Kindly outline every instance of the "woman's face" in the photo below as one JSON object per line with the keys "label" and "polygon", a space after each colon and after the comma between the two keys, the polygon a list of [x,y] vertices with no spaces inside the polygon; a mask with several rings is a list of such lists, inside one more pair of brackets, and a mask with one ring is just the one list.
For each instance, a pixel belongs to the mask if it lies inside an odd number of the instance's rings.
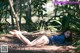
{"label": "woman's face", "polygon": [[65,33],[64,31],[64,34],[66,38],[70,36],[71,32],[70,31],[66,31]]}

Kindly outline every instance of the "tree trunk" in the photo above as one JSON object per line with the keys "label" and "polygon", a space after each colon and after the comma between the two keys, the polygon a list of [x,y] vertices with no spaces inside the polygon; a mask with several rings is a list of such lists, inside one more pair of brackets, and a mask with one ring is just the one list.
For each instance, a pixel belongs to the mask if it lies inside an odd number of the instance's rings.
{"label": "tree trunk", "polygon": [[20,28],[21,30],[21,22],[22,12],[22,8],[21,3],[22,5],[22,0],[19,1],[20,9],[20,13],[19,18],[20,16],[19,22]]}
{"label": "tree trunk", "polygon": [[31,16],[31,8],[30,4],[31,6],[30,1],[32,0],[27,0],[28,6],[27,4],[26,13],[27,18],[29,18],[30,20]]}
{"label": "tree trunk", "polygon": [[26,29],[29,30],[31,30],[31,28],[28,29],[27,27],[32,27],[31,24],[31,5],[30,7],[31,3],[30,5],[30,0],[26,0],[27,3],[26,8],[26,16],[25,21],[26,19],[26,27],[27,25]]}
{"label": "tree trunk", "polygon": [[14,15],[16,22],[16,26],[17,30],[20,30],[18,19],[19,18],[15,12],[13,6],[12,0],[8,0],[9,2],[12,13]]}
{"label": "tree trunk", "polygon": [[11,24],[13,30],[15,26],[14,27],[15,23],[14,25],[14,21],[13,17],[14,19],[12,12],[11,13],[11,9],[10,7],[10,12],[12,24],[12,26]]}

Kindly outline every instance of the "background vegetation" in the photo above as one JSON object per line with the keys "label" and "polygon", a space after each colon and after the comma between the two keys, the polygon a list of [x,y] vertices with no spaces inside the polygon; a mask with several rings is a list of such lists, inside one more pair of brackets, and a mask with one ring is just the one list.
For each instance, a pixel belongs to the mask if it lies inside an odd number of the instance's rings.
{"label": "background vegetation", "polygon": [[[0,33],[8,33],[8,31],[14,29],[21,30],[25,30],[31,32],[36,31],[49,30],[53,32],[56,31],[61,30],[70,29],[74,32],[74,36],[76,34],[73,39],[74,39],[74,44],[72,45],[77,45],[79,50],[80,50],[80,32],[79,34],[80,30],[80,4],[53,4],[52,1],[53,0],[0,0]],[[80,2],[80,0],[69,0],[72,2],[74,1],[75,2]],[[48,3],[52,3],[51,5],[52,9],[52,12],[50,7],[49,4],[50,6],[50,4]]]}

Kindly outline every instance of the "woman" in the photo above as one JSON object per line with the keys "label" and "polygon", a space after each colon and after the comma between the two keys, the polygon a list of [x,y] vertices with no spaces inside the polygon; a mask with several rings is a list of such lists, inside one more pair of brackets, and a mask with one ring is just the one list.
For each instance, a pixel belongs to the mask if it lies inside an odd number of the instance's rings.
{"label": "woman", "polygon": [[62,44],[67,45],[68,45],[72,43],[72,35],[70,30],[65,30],[62,34],[55,36],[54,35],[49,38],[49,45],[57,44],[60,45],[64,45]]}
{"label": "woman", "polygon": [[16,37],[28,46],[33,46],[42,45],[46,45],[47,44],[52,45],[54,43],[61,44],[66,43],[70,41],[69,39],[71,35],[71,32],[68,30],[64,31],[61,35],[57,36],[52,36],[48,38],[46,35],[42,35],[32,41],[31,41],[25,37],[24,37],[20,31],[14,30],[9,32],[11,33],[11,34]]}

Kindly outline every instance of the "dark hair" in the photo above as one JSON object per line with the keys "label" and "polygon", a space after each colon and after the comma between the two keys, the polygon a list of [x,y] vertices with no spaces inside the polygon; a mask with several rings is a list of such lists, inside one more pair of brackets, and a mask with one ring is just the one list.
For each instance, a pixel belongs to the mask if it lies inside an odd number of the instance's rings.
{"label": "dark hair", "polygon": [[70,31],[70,36],[66,38],[65,36],[65,41],[67,41],[72,43],[72,31],[69,29],[66,30],[64,30],[62,34],[63,34],[67,31]]}
{"label": "dark hair", "polygon": [[72,31],[70,29],[66,29],[62,31],[64,32],[62,33],[63,35],[66,31],[70,31],[72,35]]}

